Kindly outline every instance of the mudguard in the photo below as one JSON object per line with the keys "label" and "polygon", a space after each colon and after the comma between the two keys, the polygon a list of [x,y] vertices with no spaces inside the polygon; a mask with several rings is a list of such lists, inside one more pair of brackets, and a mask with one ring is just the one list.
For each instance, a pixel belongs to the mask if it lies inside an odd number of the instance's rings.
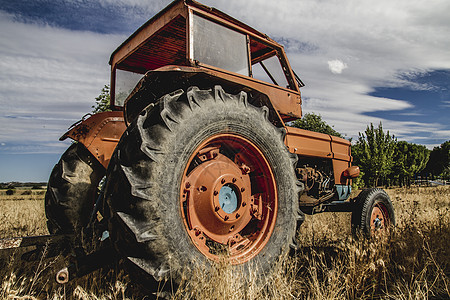
{"label": "mudguard", "polygon": [[122,135],[126,128],[126,126],[122,111],[112,111],[110,112],[103,112],[92,115],[88,114],[80,121],[72,125],[69,129],[60,139],[61,141],[70,138],[84,145],[97,159],[106,169],[108,165],[113,152]]}

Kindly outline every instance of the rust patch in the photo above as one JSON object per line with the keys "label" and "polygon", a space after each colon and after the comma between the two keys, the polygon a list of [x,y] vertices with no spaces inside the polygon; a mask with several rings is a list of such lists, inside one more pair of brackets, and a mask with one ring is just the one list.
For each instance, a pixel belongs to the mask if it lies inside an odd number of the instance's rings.
{"label": "rust patch", "polygon": [[75,140],[83,139],[87,137],[87,136],[90,131],[90,127],[87,125],[83,123],[82,123],[77,127],[76,127],[73,133],[74,137],[75,135]]}

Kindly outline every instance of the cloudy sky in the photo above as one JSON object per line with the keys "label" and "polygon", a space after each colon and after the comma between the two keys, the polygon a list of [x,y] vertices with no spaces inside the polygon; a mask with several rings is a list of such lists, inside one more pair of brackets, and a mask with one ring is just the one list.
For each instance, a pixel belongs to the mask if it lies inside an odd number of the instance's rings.
{"label": "cloudy sky", "polygon": [[[203,3],[215,7],[260,30],[285,46],[291,64],[306,85],[302,90],[304,112],[315,112],[347,137],[357,137],[371,122],[377,125],[381,120],[383,127],[402,140],[425,145],[431,149],[450,138],[450,0],[376,0],[285,0],[271,1],[249,0],[204,0]],[[0,182],[15,181],[46,181],[53,166],[70,143],[57,141],[67,128],[91,110],[95,98],[109,81],[109,55],[115,48],[142,24],[171,1],[164,0],[0,0],[0,139]]]}

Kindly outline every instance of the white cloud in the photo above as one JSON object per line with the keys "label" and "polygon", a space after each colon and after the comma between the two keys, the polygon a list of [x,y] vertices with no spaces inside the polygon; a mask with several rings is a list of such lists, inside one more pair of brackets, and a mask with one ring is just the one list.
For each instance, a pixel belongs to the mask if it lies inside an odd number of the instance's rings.
{"label": "white cloud", "polygon": [[13,16],[0,11],[0,82],[0,103],[2,107],[0,114],[0,139],[7,145],[0,150],[9,152],[20,151],[25,151],[23,144],[28,143],[38,152],[61,152],[62,149],[53,145],[69,126],[89,111],[94,103],[94,99],[100,92],[103,85],[109,83],[109,67],[108,63],[109,55],[125,37],[113,35],[103,35],[90,32],[78,32],[41,25],[20,23],[13,20]]}
{"label": "white cloud", "polygon": [[347,64],[346,64],[342,61],[337,59],[335,60],[328,61],[328,66],[330,70],[333,74],[341,74],[344,69],[348,68]]}
{"label": "white cloud", "polygon": [[[335,129],[354,138],[371,122],[377,124],[382,120],[384,128],[399,136],[412,139],[440,138],[448,140],[448,128],[441,124],[393,121],[368,116],[369,112],[394,110],[400,112],[413,107],[411,101],[389,99],[370,96],[376,87],[408,87],[419,90],[425,90],[431,87],[410,80],[411,76],[435,69],[450,69],[450,38],[450,20],[447,13],[450,9],[450,0],[436,0],[431,4],[417,0],[351,0],[345,1],[323,0],[282,0],[276,1],[202,0],[207,5],[214,6],[276,39],[285,40],[291,65],[306,84],[302,90],[304,111],[320,113],[329,124],[335,125]],[[79,32],[54,28],[45,25],[25,24],[13,21],[13,16],[0,12],[0,103],[0,140],[8,147],[26,141],[39,146],[40,151],[54,151],[55,142],[67,127],[91,109],[94,99],[99,93],[103,85],[109,82],[109,54],[127,37],[115,35],[105,35],[89,32]],[[141,8],[150,18],[154,12],[169,4],[171,0],[96,0],[105,7],[116,6],[128,6]],[[442,106],[448,106],[448,101],[443,101]]]}

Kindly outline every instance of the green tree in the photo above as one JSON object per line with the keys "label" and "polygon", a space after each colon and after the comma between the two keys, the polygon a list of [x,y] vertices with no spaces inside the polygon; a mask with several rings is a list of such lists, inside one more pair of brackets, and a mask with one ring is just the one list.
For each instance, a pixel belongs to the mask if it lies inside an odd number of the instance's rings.
{"label": "green tree", "polygon": [[426,175],[430,175],[434,177],[438,176],[442,176],[446,180],[450,180],[450,139],[437,147],[434,147],[430,154],[430,158],[426,167],[422,174]]}
{"label": "green tree", "polygon": [[405,185],[410,186],[412,177],[418,173],[422,171],[426,166],[429,158],[430,152],[425,146],[406,142],[407,141],[400,141],[396,143],[393,158],[393,163],[394,163],[391,176],[395,183],[401,186]]}
{"label": "green tree", "polygon": [[111,111],[110,106],[110,89],[109,85],[105,85],[102,89],[100,94],[99,96],[95,98],[95,105],[92,106],[93,110],[92,113],[97,113],[107,111]]}
{"label": "green tree", "polygon": [[393,160],[392,160],[395,148],[396,139],[393,134],[391,137],[388,130],[385,134],[382,127],[381,121],[378,128],[374,128],[372,122],[366,129],[364,133],[359,133],[359,137],[357,142],[353,149],[354,164],[359,166],[364,174],[363,179],[366,185],[373,186],[377,186],[381,183],[379,179],[385,179],[391,172],[393,165]]}
{"label": "green tree", "polygon": [[343,137],[340,133],[336,131],[329,125],[324,121],[323,121],[321,116],[313,113],[307,113],[301,118],[303,119],[297,119],[291,126],[295,127],[316,132],[328,134],[333,136],[342,137]]}

